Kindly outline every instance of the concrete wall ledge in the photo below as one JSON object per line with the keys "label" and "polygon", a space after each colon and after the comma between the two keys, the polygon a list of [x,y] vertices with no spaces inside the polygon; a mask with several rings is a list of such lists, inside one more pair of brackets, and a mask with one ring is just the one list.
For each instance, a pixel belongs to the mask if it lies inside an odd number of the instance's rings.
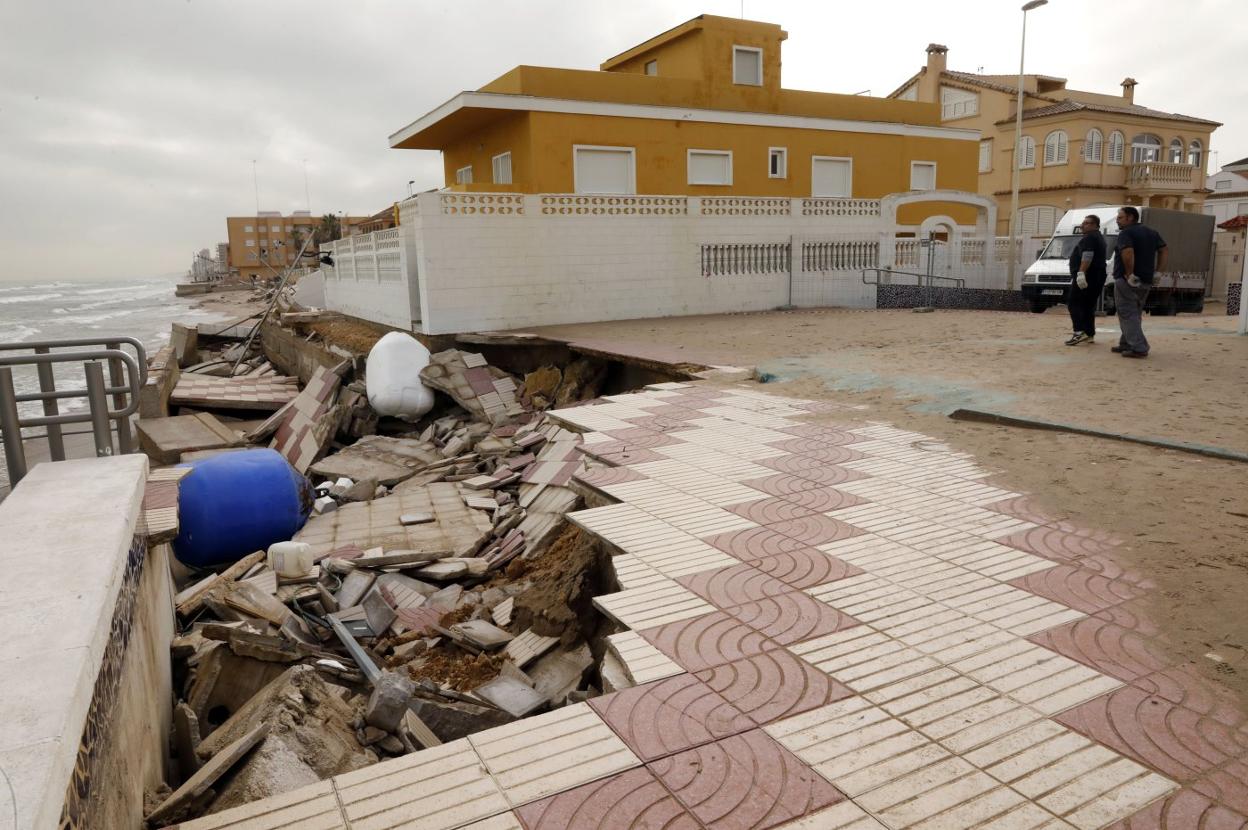
{"label": "concrete wall ledge", "polygon": [[[3,727],[0,731],[0,764],[16,797],[17,828],[41,830],[58,826],[109,639],[114,613],[135,548],[144,544],[134,536],[147,474],[147,460],[142,454],[103,459],[90,459],[38,464],[0,506],[0,571],[4,576],[0,600],[0,697],[4,705]],[[0,782],[0,830],[14,827],[10,790]]]}

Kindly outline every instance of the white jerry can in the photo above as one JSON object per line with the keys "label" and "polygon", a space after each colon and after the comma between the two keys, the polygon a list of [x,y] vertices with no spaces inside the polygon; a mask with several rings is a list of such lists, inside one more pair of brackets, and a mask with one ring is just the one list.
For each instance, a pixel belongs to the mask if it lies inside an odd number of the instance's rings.
{"label": "white jerry can", "polygon": [[374,345],[367,358],[366,377],[367,398],[371,406],[378,414],[413,420],[428,412],[434,406],[434,392],[420,380],[420,371],[429,364],[431,356],[427,348],[412,336],[400,332],[389,332]]}

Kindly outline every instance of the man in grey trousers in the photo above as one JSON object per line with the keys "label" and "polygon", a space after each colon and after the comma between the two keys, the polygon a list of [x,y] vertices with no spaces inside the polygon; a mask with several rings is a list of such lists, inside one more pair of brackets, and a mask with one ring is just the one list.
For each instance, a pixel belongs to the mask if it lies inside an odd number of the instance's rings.
{"label": "man in grey trousers", "polygon": [[1135,207],[1127,206],[1117,210],[1118,233],[1114,269],[1114,298],[1120,330],[1119,344],[1111,350],[1129,358],[1146,358],[1151,348],[1142,330],[1142,312],[1156,272],[1164,269],[1168,254],[1165,241],[1155,230],[1139,223],[1139,211]]}

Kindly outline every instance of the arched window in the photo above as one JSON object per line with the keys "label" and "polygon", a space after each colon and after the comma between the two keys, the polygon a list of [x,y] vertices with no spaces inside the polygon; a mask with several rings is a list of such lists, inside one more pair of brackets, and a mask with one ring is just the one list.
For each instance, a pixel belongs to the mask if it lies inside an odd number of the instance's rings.
{"label": "arched window", "polygon": [[1122,165],[1124,158],[1125,137],[1122,132],[1116,130],[1110,133],[1108,144],[1108,163]]}
{"label": "arched window", "polygon": [[1188,163],[1201,169],[1203,165],[1203,144],[1198,140],[1192,140],[1188,146]]}
{"label": "arched window", "polygon": [[1045,166],[1052,165],[1065,164],[1068,160],[1068,140],[1067,133],[1061,129],[1050,132],[1046,137],[1044,147],[1044,162]]}
{"label": "arched window", "polygon": [[1035,164],[1035,139],[1029,136],[1023,136],[1019,145],[1018,154],[1018,166],[1023,169],[1034,168]]}
{"label": "arched window", "polygon": [[1167,160],[1169,163],[1182,164],[1184,157],[1184,145],[1182,139],[1175,138],[1170,142]]}
{"label": "arched window", "polygon": [[1086,161],[1099,163],[1103,160],[1103,149],[1104,139],[1103,134],[1098,128],[1092,128],[1086,135],[1084,147],[1084,158]]}
{"label": "arched window", "polygon": [[1139,134],[1132,138],[1132,162],[1136,163],[1161,161],[1162,140],[1156,136],[1148,134]]}

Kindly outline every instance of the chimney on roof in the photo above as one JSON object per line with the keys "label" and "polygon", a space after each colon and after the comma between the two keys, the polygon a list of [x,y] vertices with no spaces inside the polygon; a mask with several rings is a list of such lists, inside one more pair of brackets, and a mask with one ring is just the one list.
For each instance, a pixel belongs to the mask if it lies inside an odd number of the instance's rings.
{"label": "chimney on roof", "polygon": [[927,59],[926,67],[929,74],[934,74],[937,76],[946,69],[948,47],[940,44],[932,43],[926,47]]}
{"label": "chimney on roof", "polygon": [[1121,84],[1123,92],[1122,97],[1127,104],[1133,104],[1134,87],[1138,84],[1136,80],[1130,77],[1126,77]]}

